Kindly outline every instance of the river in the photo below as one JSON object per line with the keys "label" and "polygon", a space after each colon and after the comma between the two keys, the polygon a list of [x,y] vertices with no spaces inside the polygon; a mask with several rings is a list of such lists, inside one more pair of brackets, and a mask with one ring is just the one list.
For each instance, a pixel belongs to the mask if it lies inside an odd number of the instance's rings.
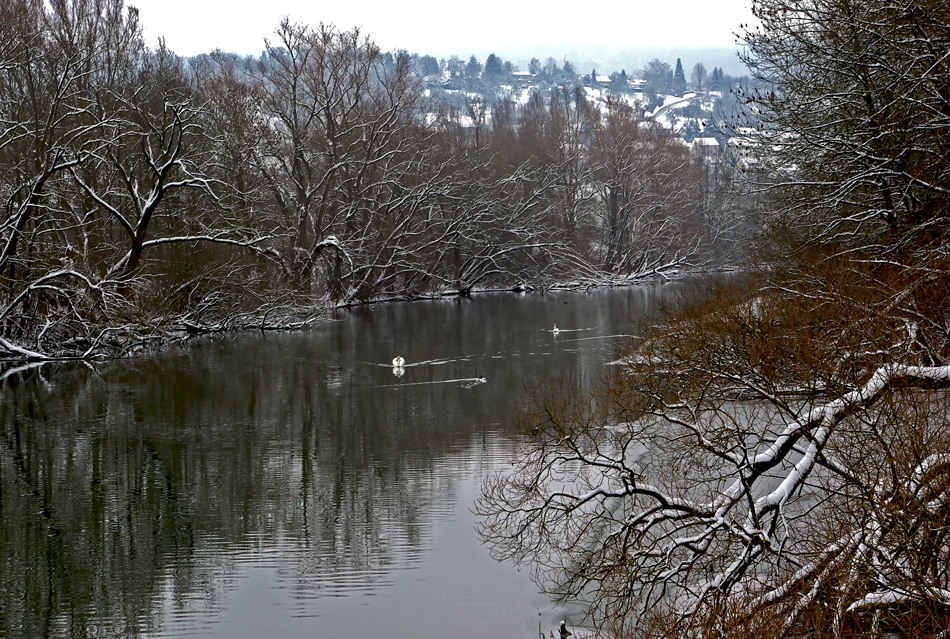
{"label": "river", "polygon": [[[308,331],[204,338],[158,353],[93,365],[74,363],[49,365],[8,376],[0,397],[3,434],[0,453],[0,637],[359,637],[414,638],[537,637],[539,623],[546,636],[565,617],[579,622],[583,612],[576,605],[557,606],[536,592],[527,572],[493,560],[474,532],[473,502],[485,477],[504,467],[512,449],[511,423],[526,390],[548,379],[590,380],[611,359],[638,324],[676,285],[540,295],[502,294],[357,308]],[[397,376],[389,362],[399,354],[407,362]]]}

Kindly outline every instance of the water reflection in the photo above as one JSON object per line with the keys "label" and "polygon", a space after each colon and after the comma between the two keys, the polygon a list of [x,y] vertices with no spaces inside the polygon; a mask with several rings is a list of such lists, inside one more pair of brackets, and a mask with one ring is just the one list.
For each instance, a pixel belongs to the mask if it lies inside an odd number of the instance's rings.
{"label": "water reflection", "polygon": [[[9,376],[0,401],[0,635],[7,637],[69,637],[207,633],[242,617],[234,602],[240,587],[276,602],[270,617],[255,612],[255,621],[287,637],[292,619],[321,614],[325,628],[352,622],[351,602],[368,593],[376,599],[363,616],[394,614],[387,606],[423,607],[431,602],[387,603],[382,595],[425,564],[429,581],[477,589],[469,607],[531,591],[525,576],[512,571],[500,585],[495,575],[480,585],[475,575],[487,551],[473,543],[468,513],[477,480],[502,463],[511,448],[505,432],[525,387],[552,376],[580,379],[597,373],[657,294],[649,288],[621,291],[520,298],[506,295],[456,302],[420,303],[357,309],[312,332],[204,340],[164,354],[92,367],[79,364],[47,366]],[[436,575],[431,568],[445,542],[452,551],[481,555],[452,563],[467,566],[463,575]],[[447,631],[415,624],[388,635],[424,637]],[[479,636],[500,620],[488,614],[484,628],[451,626],[454,635]],[[433,534],[458,521],[457,539],[434,541]],[[537,623],[536,609],[525,609],[522,635]],[[391,362],[396,355],[406,357],[402,375],[394,377]],[[320,600],[346,599],[338,610]],[[254,628],[236,630],[254,636]]]}

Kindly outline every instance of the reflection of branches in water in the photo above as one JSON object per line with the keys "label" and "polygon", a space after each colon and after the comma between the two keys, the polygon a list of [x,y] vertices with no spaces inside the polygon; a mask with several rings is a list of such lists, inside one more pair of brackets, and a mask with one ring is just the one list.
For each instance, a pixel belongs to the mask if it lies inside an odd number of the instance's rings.
{"label": "reflection of branches in water", "polygon": [[96,631],[119,635],[156,630],[169,611],[192,622],[198,610],[216,609],[239,573],[242,557],[272,558],[298,598],[384,586],[393,570],[416,565],[428,545],[431,523],[452,511],[458,474],[471,472],[471,459],[445,458],[450,449],[468,449],[468,436],[445,428],[447,409],[442,390],[408,398],[380,403],[373,395],[340,395],[338,385],[322,383],[341,371],[283,365],[251,366],[235,361],[208,367],[197,348],[174,362],[140,362],[95,373],[83,368],[58,371],[55,385],[43,386],[30,371],[10,377],[0,407],[4,425],[0,450],[0,556],[4,597],[0,605],[0,634],[9,637],[14,625],[24,637],[55,634],[49,624],[68,623],[73,634]]}
{"label": "reflection of branches in water", "polygon": [[[84,427],[89,419],[75,420],[83,411],[77,405],[58,407],[54,391],[29,383],[8,385],[2,406],[5,445],[0,450],[0,488],[4,497],[0,520],[2,528],[2,587],[6,595],[0,605],[3,636],[49,636],[64,628],[94,628],[102,633],[118,636],[133,633],[138,618],[146,615],[159,575],[161,563],[167,555],[188,556],[192,540],[172,496],[167,494],[165,474],[145,446],[123,448],[125,443],[100,441]],[[80,387],[60,390],[72,396],[85,394],[89,389]],[[188,581],[187,566],[178,578]]]}

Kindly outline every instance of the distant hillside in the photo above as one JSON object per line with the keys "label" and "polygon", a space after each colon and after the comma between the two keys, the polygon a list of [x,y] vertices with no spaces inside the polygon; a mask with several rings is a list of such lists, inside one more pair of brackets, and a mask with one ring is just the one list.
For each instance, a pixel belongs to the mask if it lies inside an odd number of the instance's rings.
{"label": "distant hillside", "polygon": [[[748,78],[731,76],[721,67],[708,65],[703,61],[683,63],[682,58],[673,58],[674,65],[656,57],[637,67],[615,69],[609,66],[579,66],[569,59],[549,57],[543,60],[533,57],[523,66],[492,52],[484,59],[471,55],[466,59],[456,56],[437,60],[434,56],[413,54],[409,57],[416,74],[422,81],[436,111],[448,104],[458,109],[460,123],[467,127],[473,125],[473,118],[486,125],[490,124],[494,104],[507,101],[523,106],[537,93],[546,99],[553,90],[579,92],[585,100],[604,107],[609,97],[621,100],[638,109],[641,117],[656,120],[688,141],[701,136],[724,137],[720,123],[723,114],[731,113],[734,96],[731,90]],[[389,60],[395,60],[394,54],[386,54]]]}
{"label": "distant hillside", "polygon": [[[581,47],[568,44],[562,47],[539,50],[511,45],[466,51],[465,58],[472,55],[483,61],[492,53],[510,60],[524,71],[533,56],[541,60],[552,57],[562,63],[565,58],[573,63],[576,67],[589,73],[591,68],[608,72],[626,69],[628,74],[645,66],[651,60],[657,58],[673,66],[678,57],[689,70],[697,62],[703,63],[707,68],[720,67],[728,74],[734,76],[744,76],[748,71],[738,58],[738,47],[653,47],[604,48]],[[440,59],[462,54],[457,51],[429,50],[425,52]]]}

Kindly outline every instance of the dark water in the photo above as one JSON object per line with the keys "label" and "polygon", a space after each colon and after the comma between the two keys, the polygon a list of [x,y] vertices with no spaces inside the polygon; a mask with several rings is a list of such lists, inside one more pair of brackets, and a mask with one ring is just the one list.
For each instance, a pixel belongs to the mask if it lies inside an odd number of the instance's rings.
{"label": "dark water", "polygon": [[[468,300],[388,305],[351,311],[311,332],[202,340],[168,352],[94,366],[78,364],[48,366],[8,376],[0,395],[0,637],[216,636],[221,637],[536,637],[539,620],[547,634],[565,614],[580,617],[576,608],[558,608],[536,592],[526,573],[493,561],[474,533],[471,508],[481,480],[506,464],[512,418],[526,389],[543,380],[589,378],[617,354],[622,338],[672,287],[531,296],[493,295]],[[406,358],[405,375],[395,377],[389,363],[396,354]]]}

